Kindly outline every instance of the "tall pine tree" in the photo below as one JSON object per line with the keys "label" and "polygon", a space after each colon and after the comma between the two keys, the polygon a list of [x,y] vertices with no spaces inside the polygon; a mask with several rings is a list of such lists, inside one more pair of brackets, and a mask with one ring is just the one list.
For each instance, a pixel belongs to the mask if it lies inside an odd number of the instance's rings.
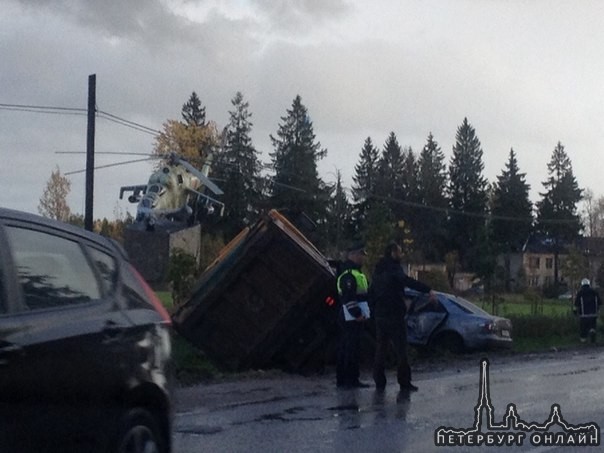
{"label": "tall pine tree", "polygon": [[404,220],[407,230],[409,230],[411,238],[406,239],[410,243],[409,248],[417,251],[417,244],[415,240],[417,229],[422,216],[426,213],[419,207],[421,200],[419,189],[419,162],[411,147],[406,147],[403,151],[402,155],[403,159],[397,194],[398,205],[396,207],[396,216],[398,220]]}
{"label": "tall pine tree", "polygon": [[540,193],[542,198],[537,203],[537,213],[536,230],[546,235],[554,242],[554,283],[558,285],[559,253],[562,245],[575,240],[582,228],[580,217],[577,212],[577,204],[582,198],[582,191],[579,187],[572,170],[572,164],[562,144],[559,141],[554,150],[550,161],[547,166],[549,177],[543,184],[546,193]]}
{"label": "tall pine tree", "polygon": [[422,250],[426,259],[432,261],[439,261],[444,260],[446,231],[446,209],[449,203],[446,196],[447,180],[445,157],[438,144],[430,132],[427,141],[420,154],[418,162],[418,190],[421,204],[425,207],[421,215],[417,220],[414,231],[414,236],[417,242],[417,249]]}
{"label": "tall pine tree", "polygon": [[328,209],[328,220],[327,225],[328,241],[329,247],[327,247],[328,252],[332,252],[331,255],[336,257],[338,252],[342,251],[352,238],[353,232],[351,207],[344,187],[342,183],[342,176],[340,170],[336,170],[336,181],[333,187]]}
{"label": "tall pine tree", "polygon": [[389,220],[402,220],[398,218],[402,210],[400,202],[401,193],[401,176],[403,172],[403,166],[404,158],[401,147],[394,132],[391,132],[386,140],[382,154],[378,164],[379,172],[379,178],[376,187],[376,198],[386,206]]}
{"label": "tall pine tree", "polygon": [[475,269],[479,258],[479,247],[480,237],[484,235],[485,215],[487,208],[487,179],[483,176],[484,164],[482,160],[483,153],[480,142],[475,131],[465,117],[463,123],[457,128],[456,142],[453,148],[453,153],[449,167],[449,194],[450,206],[452,210],[449,225],[449,241],[453,246],[453,250],[457,250],[462,264],[469,269]]}
{"label": "tall pine tree", "polygon": [[367,216],[372,204],[375,200],[374,198],[378,177],[379,150],[373,144],[371,138],[367,137],[361,150],[358,163],[355,166],[355,173],[353,176],[352,194],[353,198],[353,218],[355,225],[356,232],[361,235],[364,230]]}
{"label": "tall pine tree", "polygon": [[200,100],[195,91],[193,91],[188,101],[183,105],[181,114],[185,125],[189,126],[204,127],[206,126],[206,116],[205,107],[203,107]]}
{"label": "tall pine tree", "polygon": [[329,197],[329,192],[324,183],[319,177],[317,169],[317,162],[325,156],[327,152],[316,139],[313,129],[313,125],[299,94],[293,101],[291,109],[287,109],[287,115],[281,118],[282,122],[279,126],[276,137],[270,136],[274,150],[271,155],[275,171],[273,182],[271,202],[275,208],[286,208],[295,212],[303,212],[319,224],[324,224],[326,220],[326,208]]}
{"label": "tall pine tree", "polygon": [[252,115],[249,111],[249,103],[245,101],[242,93],[237,92],[232,101],[233,110],[229,111],[230,119],[226,129],[226,134],[223,148],[215,160],[215,170],[213,174],[218,178],[225,181],[220,184],[224,192],[221,199],[225,204],[225,211],[223,219],[226,240],[238,233],[240,229],[256,221],[261,200],[261,164],[258,157],[258,152],[254,147],[250,136],[253,124],[250,120]]}
{"label": "tall pine tree", "polygon": [[511,149],[505,168],[497,178],[493,191],[491,212],[492,216],[491,225],[492,239],[497,246],[498,251],[505,252],[519,251],[526,240],[532,228],[532,204],[529,198],[530,185],[526,183],[525,174],[519,171],[515,151]]}

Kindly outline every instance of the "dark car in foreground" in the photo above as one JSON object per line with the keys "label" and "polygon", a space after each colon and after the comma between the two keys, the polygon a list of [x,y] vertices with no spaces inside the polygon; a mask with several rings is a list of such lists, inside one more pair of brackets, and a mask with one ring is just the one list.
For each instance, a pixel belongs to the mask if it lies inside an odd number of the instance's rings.
{"label": "dark car in foreground", "polygon": [[438,303],[429,302],[427,295],[410,290],[406,294],[411,303],[412,309],[407,317],[408,340],[410,344],[421,347],[430,347],[443,349],[455,352],[460,352],[470,350],[484,350],[494,348],[510,348],[512,344],[512,325],[509,319],[491,315],[466,299],[447,293],[437,292]]}
{"label": "dark car in foreground", "polygon": [[0,451],[15,452],[169,452],[171,447],[170,364],[170,318],[153,292],[132,266],[117,243],[82,229],[29,214],[0,208]]}

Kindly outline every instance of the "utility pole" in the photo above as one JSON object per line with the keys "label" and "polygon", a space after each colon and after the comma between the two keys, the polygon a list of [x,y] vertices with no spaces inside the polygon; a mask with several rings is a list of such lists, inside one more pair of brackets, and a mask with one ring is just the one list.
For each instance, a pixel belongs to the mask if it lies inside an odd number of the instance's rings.
{"label": "utility pole", "polygon": [[88,86],[87,137],[86,160],[85,204],[85,215],[84,224],[86,230],[93,231],[93,205],[94,183],[94,162],[95,130],[96,100],[96,74],[91,74],[88,79]]}

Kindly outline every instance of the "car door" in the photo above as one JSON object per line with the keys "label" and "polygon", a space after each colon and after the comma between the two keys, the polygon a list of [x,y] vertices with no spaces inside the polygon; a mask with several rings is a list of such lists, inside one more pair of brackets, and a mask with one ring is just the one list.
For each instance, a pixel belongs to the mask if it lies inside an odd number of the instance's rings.
{"label": "car door", "polygon": [[128,329],[129,323],[107,290],[100,274],[83,245],[83,239],[59,230],[13,221],[4,226],[17,279],[22,309],[15,315],[25,332],[22,348],[27,361],[21,371],[19,386],[23,408],[30,409],[28,422],[39,436],[62,440],[67,436],[79,436],[88,431],[94,431],[95,419],[102,414],[107,402],[113,401],[119,390],[122,369],[123,345],[120,341],[123,331]]}
{"label": "car door", "polygon": [[19,398],[21,377],[27,366],[27,360],[24,352],[28,336],[22,322],[15,316],[16,292],[15,281],[9,258],[7,243],[0,224],[0,446],[7,451],[12,451],[14,434],[20,425],[15,408]]}
{"label": "car door", "polygon": [[[417,345],[427,345],[432,334],[447,319],[447,312],[440,302],[436,304],[429,301],[428,296],[424,294],[413,293],[410,295],[411,303],[411,308],[410,312],[407,316],[407,335],[409,343]],[[437,296],[440,301],[440,294]]]}

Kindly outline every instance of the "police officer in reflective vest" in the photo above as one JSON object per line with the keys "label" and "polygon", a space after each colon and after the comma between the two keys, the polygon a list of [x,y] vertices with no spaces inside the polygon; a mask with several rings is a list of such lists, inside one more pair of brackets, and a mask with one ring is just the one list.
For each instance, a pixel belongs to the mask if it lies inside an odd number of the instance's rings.
{"label": "police officer in reflective vest", "polygon": [[366,277],[361,270],[366,254],[363,244],[356,244],[347,250],[347,259],[337,280],[337,286],[340,302],[338,321],[340,328],[340,340],[336,368],[337,388],[349,388],[370,387],[360,381],[360,343],[363,324],[370,316],[367,299],[368,289],[368,283]]}

